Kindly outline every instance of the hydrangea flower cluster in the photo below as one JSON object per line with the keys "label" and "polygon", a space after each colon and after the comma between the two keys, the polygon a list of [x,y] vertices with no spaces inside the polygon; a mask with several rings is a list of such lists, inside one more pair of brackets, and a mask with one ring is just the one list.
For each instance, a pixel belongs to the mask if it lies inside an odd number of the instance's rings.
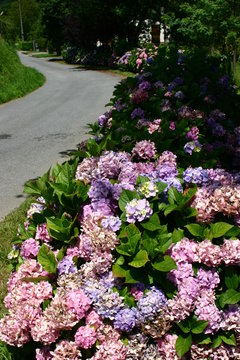
{"label": "hydrangea flower cluster", "polygon": [[[86,359],[97,360],[170,359],[240,359],[240,330],[239,281],[238,270],[240,263],[240,176],[237,170],[240,152],[238,123],[235,118],[234,92],[228,79],[209,69],[207,78],[194,73],[194,82],[198,96],[198,108],[191,94],[188,58],[181,49],[175,56],[175,69],[170,61],[162,79],[163,69],[157,71],[158,61],[151,67],[155,48],[151,50],[138,50],[134,62],[141,71],[144,65],[151,71],[144,71],[129,82],[125,80],[120,84],[111,109],[99,117],[97,130],[92,131],[93,139],[81,144],[81,161],[77,158],[56,167],[47,180],[45,175],[41,182],[46,182],[46,201],[39,197],[28,212],[26,222],[19,227],[16,242],[9,256],[13,267],[8,283],[8,293],[4,301],[8,313],[0,320],[0,340],[11,346],[31,352],[31,357],[40,360]],[[186,348],[187,338],[189,345],[182,357],[183,341]],[[222,99],[227,97],[229,103],[226,107]],[[202,64],[208,66],[209,58]]]}
{"label": "hydrangea flower cluster", "polygon": [[142,199],[138,200],[136,199],[134,199],[128,203],[126,207],[126,211],[127,221],[130,223],[134,223],[137,221],[141,222],[142,221],[148,218],[152,215],[153,212],[148,201],[146,199]]}

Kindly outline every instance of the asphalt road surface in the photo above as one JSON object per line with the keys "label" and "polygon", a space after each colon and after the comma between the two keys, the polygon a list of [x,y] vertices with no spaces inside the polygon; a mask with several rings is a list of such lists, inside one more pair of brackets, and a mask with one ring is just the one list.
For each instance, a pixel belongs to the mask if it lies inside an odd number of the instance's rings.
{"label": "asphalt road surface", "polygon": [[21,54],[20,58],[25,65],[34,67],[43,73],[47,79],[46,83],[39,89],[21,99],[15,100],[0,106],[0,220],[23,201],[23,185],[28,180],[40,176],[57,162],[63,162],[66,158],[66,151],[76,149],[76,145],[86,138],[87,124],[96,121],[99,115],[106,111],[105,105],[111,97],[115,84],[121,80],[119,76],[109,74],[104,72],[80,70],[73,66],[52,62],[47,59],[37,59]]}

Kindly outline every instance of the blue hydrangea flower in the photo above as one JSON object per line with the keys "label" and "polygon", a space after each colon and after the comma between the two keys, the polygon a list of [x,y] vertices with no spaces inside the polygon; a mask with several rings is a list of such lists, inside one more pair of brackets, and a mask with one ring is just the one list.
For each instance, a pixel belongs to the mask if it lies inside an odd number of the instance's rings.
{"label": "blue hydrangea flower", "polygon": [[103,227],[115,232],[119,230],[121,226],[121,219],[120,221],[119,217],[110,216],[102,220],[101,224],[102,226]]}
{"label": "blue hydrangea flower", "polygon": [[188,167],[183,173],[183,181],[187,184],[192,183],[200,185],[206,184],[209,180],[208,173],[208,171],[203,169],[202,167],[194,168]]}
{"label": "blue hydrangea flower", "polygon": [[89,280],[82,286],[85,292],[91,300],[93,302],[93,306],[101,317],[106,318],[110,318],[108,319],[113,320],[117,314],[124,306],[123,300],[117,292],[112,292],[114,291],[101,282],[101,283],[96,280]]}
{"label": "blue hydrangea flower", "polygon": [[115,317],[114,322],[114,327],[119,330],[129,332],[134,328],[138,321],[139,317],[139,313],[137,309],[135,308],[130,308],[132,309],[126,308],[121,310],[120,310]]}
{"label": "blue hydrangea flower", "polygon": [[92,183],[92,184],[88,192],[88,194],[89,198],[93,201],[97,201],[104,198],[105,199],[109,198],[112,196],[113,186],[109,180],[105,178],[102,179],[96,180]]}
{"label": "blue hydrangea flower", "polygon": [[162,291],[154,286],[152,286],[149,292],[138,300],[138,304],[137,308],[141,317],[143,321],[148,320],[153,320],[154,317],[160,309],[166,305],[167,301],[167,299]]}
{"label": "blue hydrangea flower", "polygon": [[58,264],[57,266],[59,274],[60,275],[64,274],[75,273],[77,270],[77,268],[74,263],[71,257],[67,256],[65,256]]}
{"label": "blue hydrangea flower", "polygon": [[135,119],[137,117],[144,118],[144,110],[143,110],[139,107],[137,108],[136,108],[132,111],[131,116],[132,119]]}

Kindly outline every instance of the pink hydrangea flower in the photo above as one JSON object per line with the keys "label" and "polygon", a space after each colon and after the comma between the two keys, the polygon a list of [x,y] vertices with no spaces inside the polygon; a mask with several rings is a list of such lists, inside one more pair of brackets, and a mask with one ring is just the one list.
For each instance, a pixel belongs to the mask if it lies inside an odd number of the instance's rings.
{"label": "pink hydrangea flower", "polygon": [[143,140],[141,141],[136,143],[135,146],[132,151],[132,154],[134,157],[146,160],[150,160],[154,158],[156,154],[156,148],[154,143],[148,140]]}
{"label": "pink hydrangea flower", "polygon": [[32,238],[29,238],[22,243],[21,248],[21,256],[26,259],[29,258],[33,258],[37,256],[40,248],[39,242]]}
{"label": "pink hydrangea flower", "polygon": [[91,327],[88,325],[84,326],[81,326],[77,331],[75,335],[75,340],[77,344],[80,348],[88,349],[92,347],[96,341],[97,340],[96,333],[93,327]]}
{"label": "pink hydrangea flower", "polygon": [[35,239],[40,240],[47,243],[51,241],[51,238],[47,230],[47,227],[45,223],[44,224],[38,225],[37,228],[36,232]]}
{"label": "pink hydrangea flower", "polygon": [[86,324],[95,328],[95,329],[100,328],[98,327],[103,325],[103,324],[102,320],[98,313],[94,310],[91,310],[86,316]]}
{"label": "pink hydrangea flower", "polygon": [[121,341],[121,340],[115,340],[111,341],[107,341],[103,343],[99,346],[97,351],[93,357],[92,360],[125,360],[126,358],[126,348]]}
{"label": "pink hydrangea flower", "polygon": [[91,301],[90,300],[85,294],[82,290],[73,290],[67,294],[66,299],[68,308],[74,313],[75,313],[77,317],[79,320],[83,318],[88,310],[89,310]]}

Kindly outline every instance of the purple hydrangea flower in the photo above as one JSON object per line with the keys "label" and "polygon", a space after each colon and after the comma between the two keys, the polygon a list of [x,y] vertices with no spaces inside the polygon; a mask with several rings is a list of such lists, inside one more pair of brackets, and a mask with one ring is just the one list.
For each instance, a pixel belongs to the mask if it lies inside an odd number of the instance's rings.
{"label": "purple hydrangea flower", "polygon": [[174,96],[176,98],[180,100],[183,100],[185,96],[184,95],[182,91],[177,91]]}
{"label": "purple hydrangea flower", "polygon": [[186,135],[186,139],[191,140],[198,140],[199,131],[198,127],[195,126],[191,128],[190,131],[188,131]]}
{"label": "purple hydrangea flower", "polygon": [[146,91],[150,90],[151,86],[150,82],[148,81],[142,81],[139,85],[139,89]]}
{"label": "purple hydrangea flower", "polygon": [[100,127],[104,127],[106,124],[108,119],[106,115],[107,114],[101,114],[103,115],[99,116],[98,121],[98,123]]}
{"label": "purple hydrangea flower", "polygon": [[98,200],[110,198],[112,195],[112,191],[113,187],[111,183],[108,179],[104,178],[103,179],[95,180],[92,184],[91,188],[89,189],[88,194],[89,198],[93,201],[98,201]]}
{"label": "purple hydrangea flower", "polygon": [[157,88],[164,88],[164,85],[162,81],[157,81],[154,83],[154,87]]}
{"label": "purple hydrangea flower", "polygon": [[156,169],[158,179],[165,180],[166,180],[169,178],[173,178],[177,176],[178,175],[178,171],[176,165],[168,162],[162,164],[157,166],[157,171]]}
{"label": "purple hydrangea flower", "polygon": [[111,217],[106,218],[102,220],[101,225],[105,228],[106,228],[115,232],[119,230],[121,226],[121,219],[120,221],[119,217],[109,216]]}
{"label": "purple hydrangea flower", "polygon": [[150,206],[149,202],[145,199],[139,199],[141,200],[134,199],[128,203],[126,207],[126,211],[127,221],[130,223],[134,223],[137,221],[141,222],[142,221],[148,218],[152,215],[153,211],[150,207]]}
{"label": "purple hydrangea flower", "polygon": [[143,110],[139,107],[137,108],[136,108],[132,111],[131,116],[132,119],[135,119],[137,117],[144,118],[144,110]]}
{"label": "purple hydrangea flower", "polygon": [[104,318],[108,318],[112,321],[115,317],[124,306],[122,299],[117,292],[113,292],[111,288],[106,287],[103,283],[99,283],[99,281],[91,279],[87,281],[84,285],[84,290],[93,303],[93,307],[97,310],[98,314]]}
{"label": "purple hydrangea flower", "polygon": [[226,131],[223,126],[217,123],[216,123],[212,130],[213,135],[217,137],[221,137],[225,135]]}
{"label": "purple hydrangea flower", "polygon": [[138,321],[139,315],[138,310],[135,308],[130,308],[132,309],[126,308],[121,310],[120,310],[116,316],[115,315],[114,324],[114,328],[118,329],[122,331],[130,332],[135,326]]}
{"label": "purple hydrangea flower", "polygon": [[169,178],[165,180],[167,182],[168,186],[164,191],[164,193],[168,193],[166,192],[171,188],[169,187],[173,187],[181,193],[183,191],[182,186],[182,185],[179,179],[175,178]]}
{"label": "purple hydrangea flower", "polygon": [[72,259],[72,257],[66,256],[58,263],[57,269],[58,267],[59,275],[65,274],[74,273],[78,270],[77,269]]}
{"label": "purple hydrangea flower", "polygon": [[194,168],[188,167],[183,173],[183,181],[188,184],[191,183],[202,185],[208,182],[209,181],[208,172],[208,171],[203,169],[202,167]]}
{"label": "purple hydrangea flower", "polygon": [[143,321],[153,319],[156,314],[160,310],[166,305],[167,301],[167,299],[162,291],[154,286],[152,286],[149,292],[148,292],[138,300],[138,304],[137,308]]}
{"label": "purple hydrangea flower", "polygon": [[190,119],[194,118],[193,112],[192,108],[185,105],[184,105],[178,109],[178,117],[182,119],[185,118],[190,118]]}
{"label": "purple hydrangea flower", "polygon": [[191,141],[193,142],[189,142],[185,144],[184,149],[185,153],[190,154],[188,155],[192,155],[193,152],[199,152],[201,150],[202,146],[198,141]]}

